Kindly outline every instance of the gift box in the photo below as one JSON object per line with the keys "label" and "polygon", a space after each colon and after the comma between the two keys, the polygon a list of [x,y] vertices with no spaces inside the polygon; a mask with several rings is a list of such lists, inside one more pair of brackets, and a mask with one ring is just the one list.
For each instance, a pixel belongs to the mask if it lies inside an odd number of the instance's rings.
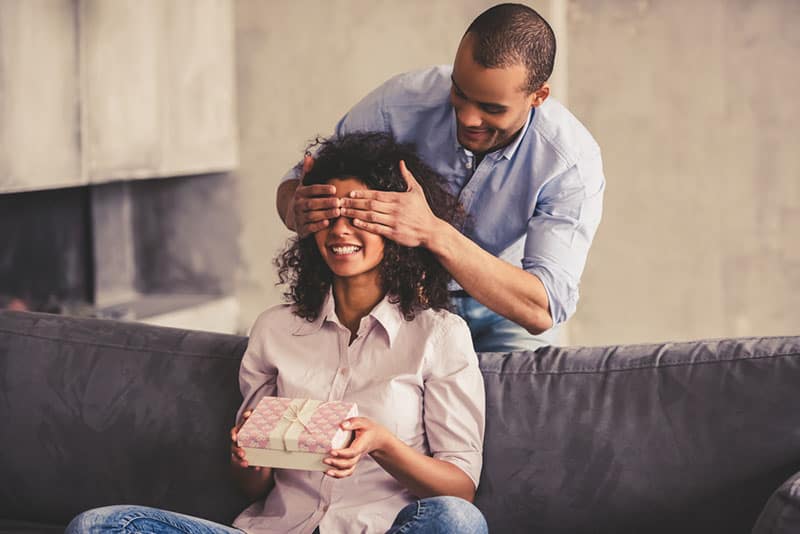
{"label": "gift box", "polygon": [[356,403],[337,401],[322,401],[307,399],[294,399],[279,397],[263,397],[238,433],[238,445],[245,450],[247,460],[250,465],[307,470],[326,470],[331,468],[321,461],[329,455],[329,450],[347,447],[352,438],[352,431],[341,430],[340,423],[344,420],[358,415]]}

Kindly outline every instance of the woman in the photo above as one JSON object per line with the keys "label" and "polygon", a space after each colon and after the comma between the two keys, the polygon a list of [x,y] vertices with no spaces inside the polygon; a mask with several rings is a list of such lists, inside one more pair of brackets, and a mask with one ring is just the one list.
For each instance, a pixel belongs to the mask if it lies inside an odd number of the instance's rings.
{"label": "woman", "polygon": [[[257,500],[237,517],[232,528],[169,512],[139,507],[111,507],[83,513],[67,528],[77,533],[100,523],[118,530],[123,522],[134,532],[237,532],[237,528],[251,533],[428,532],[486,532],[485,520],[472,504],[480,474],[484,423],[484,388],[468,329],[462,319],[448,312],[447,273],[426,249],[405,247],[354,227],[349,219],[338,217],[317,233],[294,242],[276,261],[290,304],[269,308],[256,320],[240,370],[240,386],[244,399],[231,435],[231,469],[247,495]],[[342,427],[354,431],[355,439],[347,448],[330,451],[327,472],[312,472],[250,467],[243,450],[236,445],[237,431],[264,395],[357,402],[361,416],[342,421]],[[341,197],[357,189],[406,191],[405,174],[411,171],[439,217],[451,218],[457,204],[434,184],[438,177],[422,163],[409,146],[399,145],[387,134],[359,133],[320,142],[313,166],[303,181]]]}

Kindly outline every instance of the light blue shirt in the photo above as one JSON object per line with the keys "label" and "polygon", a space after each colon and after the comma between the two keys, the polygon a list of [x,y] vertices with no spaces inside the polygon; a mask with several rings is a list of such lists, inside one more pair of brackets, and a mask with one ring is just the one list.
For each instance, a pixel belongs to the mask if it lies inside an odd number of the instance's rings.
{"label": "light blue shirt", "polygon": [[[336,135],[359,131],[383,131],[392,133],[398,141],[415,144],[423,160],[445,178],[448,190],[458,197],[469,215],[462,232],[486,251],[538,277],[547,291],[554,324],[562,323],[574,313],[579,296],[578,286],[591,243],[601,218],[605,182],[599,146],[588,131],[563,105],[551,97],[532,111],[520,135],[507,147],[486,155],[476,169],[474,155],[458,144],[454,111],[449,99],[452,66],[439,66],[395,76],[370,93],[346,114],[336,126]],[[297,177],[292,171],[284,179]]]}

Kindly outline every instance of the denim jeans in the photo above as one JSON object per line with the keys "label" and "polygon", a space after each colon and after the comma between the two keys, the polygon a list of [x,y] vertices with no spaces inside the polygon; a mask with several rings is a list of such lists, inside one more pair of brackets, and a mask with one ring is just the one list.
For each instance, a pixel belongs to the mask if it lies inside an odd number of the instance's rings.
{"label": "denim jeans", "polygon": [[[76,516],[66,528],[65,534],[98,534],[102,533],[127,534],[242,534],[242,530],[194,517],[149,507],[129,505],[119,505],[93,509]],[[453,497],[433,497],[420,500],[408,505],[401,510],[387,534],[402,534],[406,533],[429,534],[457,533],[462,534],[488,534],[488,527],[482,514],[475,506],[465,500]],[[314,533],[319,534],[318,528]]]}
{"label": "denim jeans", "polygon": [[451,300],[453,304],[453,311],[465,320],[471,331],[475,352],[508,352],[518,350],[534,350],[542,346],[556,344],[558,337],[558,326],[538,335],[531,334],[521,326],[505,318],[489,309],[462,291],[451,293]]}

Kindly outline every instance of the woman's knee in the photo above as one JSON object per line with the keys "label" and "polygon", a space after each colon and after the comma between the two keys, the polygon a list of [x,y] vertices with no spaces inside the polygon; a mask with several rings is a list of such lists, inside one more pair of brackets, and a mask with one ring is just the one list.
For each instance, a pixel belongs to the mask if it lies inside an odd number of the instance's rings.
{"label": "woman's knee", "polygon": [[105,530],[117,528],[121,515],[130,510],[130,507],[122,506],[107,506],[89,510],[81,513],[73,518],[65,529],[65,534],[82,534],[90,532],[101,532]]}
{"label": "woman's knee", "polygon": [[451,496],[439,496],[421,500],[421,505],[425,507],[435,506],[436,510],[436,514],[442,521],[455,527],[454,532],[484,533],[489,531],[484,516],[475,505],[464,499]]}
{"label": "woman's knee", "polygon": [[438,496],[423,499],[405,507],[398,515],[393,528],[390,532],[418,532],[422,533],[433,532],[449,532],[463,534],[485,534],[489,532],[484,516],[472,503],[460,498],[449,496]]}

